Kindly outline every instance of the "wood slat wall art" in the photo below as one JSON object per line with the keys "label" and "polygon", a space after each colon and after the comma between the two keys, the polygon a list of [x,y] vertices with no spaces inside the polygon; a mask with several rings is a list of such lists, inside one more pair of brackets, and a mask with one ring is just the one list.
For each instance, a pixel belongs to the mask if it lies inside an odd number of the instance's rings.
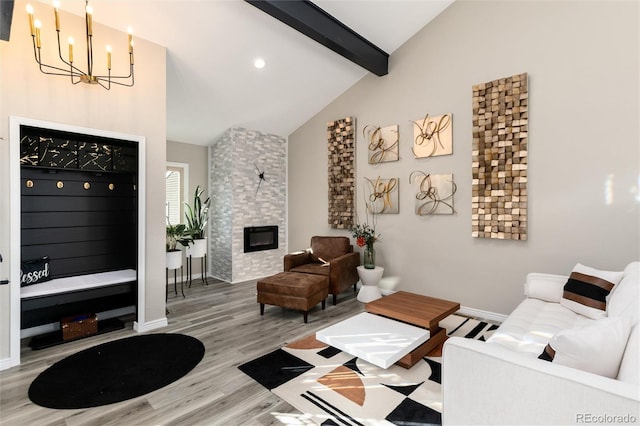
{"label": "wood slat wall art", "polygon": [[354,224],[355,206],[355,119],[351,117],[329,122],[327,124],[328,152],[328,224],[335,229],[348,229]]}
{"label": "wood slat wall art", "polygon": [[527,195],[528,143],[528,75],[524,73],[473,86],[473,137],[472,162],[472,236],[480,238],[527,240]]}

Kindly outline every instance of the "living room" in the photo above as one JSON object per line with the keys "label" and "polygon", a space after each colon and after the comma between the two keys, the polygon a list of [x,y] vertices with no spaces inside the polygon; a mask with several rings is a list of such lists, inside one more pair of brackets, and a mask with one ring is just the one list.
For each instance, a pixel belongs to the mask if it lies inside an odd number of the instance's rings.
{"label": "living room", "polygon": [[[618,271],[640,257],[639,198],[639,103],[638,2],[455,2],[391,56],[389,76],[366,76],[287,137],[287,224],[285,245],[289,251],[305,249],[312,235],[351,235],[327,226],[327,166],[323,159],[327,157],[326,122],[353,116],[357,124],[357,213],[364,220],[363,180],[381,175],[400,179],[399,214],[377,215],[377,230],[383,237],[376,245],[377,263],[384,266],[387,290],[402,290],[456,301],[478,316],[504,318],[523,299],[522,287],[526,274],[533,271],[567,275],[578,261],[595,268]],[[146,286],[142,308],[137,321],[139,331],[161,330],[168,323],[165,311],[164,229],[166,161],[185,162],[170,153],[190,141],[166,141],[165,49],[149,40],[136,40],[136,51],[145,51],[145,59],[136,62],[136,86],[127,90],[89,90],[43,75],[35,68],[29,37],[13,37],[10,43],[0,42],[2,63],[0,127],[1,191],[0,212],[4,265],[13,264],[10,218],[13,202],[10,198],[9,121],[10,115],[146,137],[146,196],[144,204],[144,271]],[[472,238],[471,193],[472,85],[527,72],[529,79],[529,126],[528,237],[525,242]],[[452,173],[457,185],[453,215],[415,216],[408,178],[415,169],[433,173]],[[426,114],[453,114],[453,154],[431,159],[414,159],[410,150],[411,120],[419,120]],[[369,166],[365,142],[361,138],[363,126],[376,123],[381,126],[399,124],[400,161]],[[15,319],[15,297],[8,286],[0,286],[0,362],[9,368],[19,354],[20,346],[9,326]],[[13,32],[28,34],[27,20],[15,18]],[[106,36],[114,38],[121,33],[105,28]],[[26,2],[16,1],[15,9],[22,12]],[[250,313],[259,318],[257,307]]]}

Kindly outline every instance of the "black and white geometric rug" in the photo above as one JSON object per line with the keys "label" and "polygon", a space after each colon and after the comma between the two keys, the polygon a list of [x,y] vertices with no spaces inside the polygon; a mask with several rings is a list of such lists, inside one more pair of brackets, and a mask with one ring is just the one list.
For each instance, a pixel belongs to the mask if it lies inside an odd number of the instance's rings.
{"label": "black and white geometric rug", "polygon": [[[387,369],[380,368],[319,341],[313,335],[294,342],[240,366],[239,369],[303,413],[303,419],[323,425],[441,425],[441,357],[425,357],[410,369],[394,365]],[[448,335],[484,340],[490,336],[498,326],[454,314],[439,323],[446,330]]]}

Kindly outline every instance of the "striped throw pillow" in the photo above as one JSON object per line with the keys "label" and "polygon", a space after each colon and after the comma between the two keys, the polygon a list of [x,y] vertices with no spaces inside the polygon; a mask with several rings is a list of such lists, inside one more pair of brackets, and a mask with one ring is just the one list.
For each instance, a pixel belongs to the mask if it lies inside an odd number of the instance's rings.
{"label": "striped throw pillow", "polygon": [[563,289],[563,295],[560,301],[561,305],[581,315],[594,319],[602,318],[607,315],[606,307],[607,297],[614,287],[617,284],[622,280],[624,272],[603,271],[588,267],[578,263],[573,269]]}

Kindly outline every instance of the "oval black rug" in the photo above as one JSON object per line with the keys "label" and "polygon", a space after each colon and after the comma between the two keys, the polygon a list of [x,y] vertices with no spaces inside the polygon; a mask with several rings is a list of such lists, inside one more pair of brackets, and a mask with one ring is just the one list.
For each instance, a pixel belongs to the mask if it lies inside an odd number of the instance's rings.
{"label": "oval black rug", "polygon": [[31,384],[28,394],[31,401],[43,407],[59,409],[79,409],[105,405],[137,397],[166,386],[187,374],[202,360],[205,350],[204,345],[197,339],[186,335],[169,333],[135,336],[101,344],[74,354],[56,363],[40,374]]}

